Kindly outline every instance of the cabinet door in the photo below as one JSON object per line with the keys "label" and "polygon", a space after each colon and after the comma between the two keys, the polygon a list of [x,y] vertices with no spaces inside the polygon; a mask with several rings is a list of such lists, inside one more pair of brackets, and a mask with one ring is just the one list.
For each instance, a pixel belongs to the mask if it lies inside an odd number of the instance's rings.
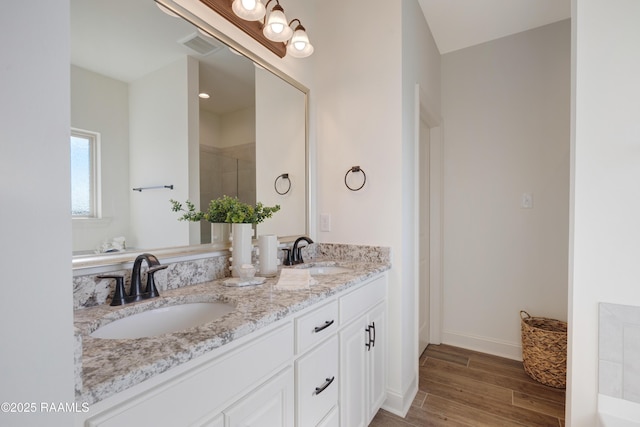
{"label": "cabinet door", "polygon": [[368,419],[366,406],[368,366],[367,361],[367,350],[365,345],[368,339],[368,334],[365,329],[367,317],[363,316],[354,321],[340,332],[340,399],[340,414],[341,426],[356,427],[363,427],[367,425]]}
{"label": "cabinet door", "polygon": [[386,351],[386,334],[385,304],[380,304],[371,311],[368,316],[368,326],[372,332],[370,337],[375,339],[368,354],[369,370],[368,374],[369,384],[367,388],[369,392],[368,408],[369,416],[369,421],[373,418],[384,402],[386,395],[385,391],[386,387],[385,365]]}
{"label": "cabinet door", "polygon": [[293,369],[289,367],[224,411],[226,427],[294,427],[294,382]]}

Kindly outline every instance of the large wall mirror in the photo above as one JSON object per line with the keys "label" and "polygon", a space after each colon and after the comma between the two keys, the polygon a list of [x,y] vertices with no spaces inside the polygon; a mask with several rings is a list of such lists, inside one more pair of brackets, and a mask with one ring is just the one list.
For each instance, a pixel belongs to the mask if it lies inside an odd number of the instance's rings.
{"label": "large wall mirror", "polygon": [[[90,149],[80,154],[81,163],[94,172],[95,184],[82,184],[99,218],[73,218],[73,242],[74,260],[113,255],[123,238],[127,249],[132,252],[212,244],[210,225],[178,221],[179,214],[171,211],[170,199],[193,202],[203,208],[213,199],[226,194],[249,203],[261,202],[268,206],[279,204],[282,210],[258,226],[257,234],[275,234],[282,237],[308,233],[307,118],[307,90],[296,82],[260,66],[182,18],[166,14],[151,0],[71,0],[71,117],[72,135],[95,135],[94,164]],[[275,181],[283,174],[287,174],[291,189],[282,194],[287,187]],[[209,99],[199,98],[199,93],[209,93]]]}

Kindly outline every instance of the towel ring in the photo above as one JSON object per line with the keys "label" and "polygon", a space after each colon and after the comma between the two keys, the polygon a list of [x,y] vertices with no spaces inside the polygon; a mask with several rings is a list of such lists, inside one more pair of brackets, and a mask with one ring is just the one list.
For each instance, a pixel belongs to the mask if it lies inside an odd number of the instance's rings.
{"label": "towel ring", "polygon": [[[283,175],[278,176],[274,182],[274,188],[276,192],[280,195],[284,195],[288,193],[290,191],[291,187],[291,181],[288,173],[281,174]],[[279,191],[277,186],[278,182],[281,179],[285,180],[288,182],[288,186],[286,190],[283,192]]]}
{"label": "towel ring", "polygon": [[[363,188],[366,182],[366,175],[364,171],[359,167],[361,166],[354,166],[348,170],[345,175],[344,180],[346,186],[349,190],[354,191],[358,191]],[[357,172],[361,172],[363,175],[363,181],[359,188],[354,188],[350,187],[347,181],[348,174],[352,172],[354,173]]]}

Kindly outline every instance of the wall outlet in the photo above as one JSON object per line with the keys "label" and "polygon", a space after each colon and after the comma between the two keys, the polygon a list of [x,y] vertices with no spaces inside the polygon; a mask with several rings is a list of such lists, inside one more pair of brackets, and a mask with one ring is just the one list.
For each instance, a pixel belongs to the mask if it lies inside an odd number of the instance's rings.
{"label": "wall outlet", "polygon": [[320,214],[320,231],[324,232],[328,232],[331,231],[331,216],[332,215],[324,213],[326,214]]}
{"label": "wall outlet", "polygon": [[531,193],[522,193],[521,200],[521,208],[528,209],[534,208],[533,207],[533,197]]}

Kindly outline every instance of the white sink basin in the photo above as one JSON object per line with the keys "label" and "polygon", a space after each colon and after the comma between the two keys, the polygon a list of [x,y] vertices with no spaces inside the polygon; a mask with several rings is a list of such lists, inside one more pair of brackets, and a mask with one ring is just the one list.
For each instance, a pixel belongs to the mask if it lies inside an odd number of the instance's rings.
{"label": "white sink basin", "polygon": [[126,339],[151,337],[192,328],[215,320],[235,310],[235,306],[229,303],[219,302],[201,302],[199,303],[189,303],[157,308],[139,313],[116,320],[99,328],[89,335],[96,338],[111,339]]}
{"label": "white sink basin", "polygon": [[351,269],[346,267],[334,266],[315,266],[308,269],[311,275],[328,275],[344,273],[354,271]]}

